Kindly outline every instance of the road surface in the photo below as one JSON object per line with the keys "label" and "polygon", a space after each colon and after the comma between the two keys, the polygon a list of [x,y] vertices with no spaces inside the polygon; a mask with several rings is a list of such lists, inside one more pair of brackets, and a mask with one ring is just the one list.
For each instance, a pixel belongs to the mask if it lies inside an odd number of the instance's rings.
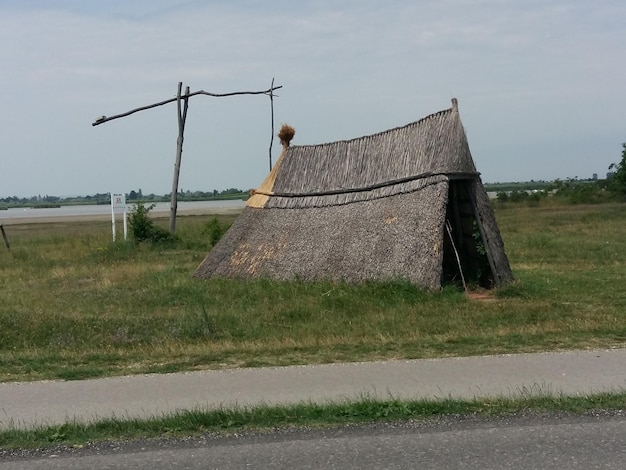
{"label": "road surface", "polygon": [[365,469],[499,469],[565,469],[569,470],[624,469],[626,461],[626,415],[593,416],[523,416],[491,421],[478,419],[447,419],[433,423],[390,424],[339,428],[326,430],[286,430],[260,434],[222,438],[209,437],[187,441],[146,441],[121,445],[117,444],[63,452],[54,449],[46,454],[4,458],[0,463],[0,470],[77,469],[133,469],[137,470],[186,469]]}
{"label": "road surface", "polygon": [[222,370],[158,375],[144,375],[76,381],[48,381],[24,383],[0,383],[0,430],[14,428],[27,429],[35,426],[62,424],[67,421],[88,422],[110,417],[148,418],[182,410],[261,405],[284,405],[306,402],[326,403],[360,399],[364,397],[379,399],[440,399],[444,398],[469,399],[484,397],[516,397],[540,394],[558,394],[575,395],[626,391],[626,349],[601,350],[421,360]]}

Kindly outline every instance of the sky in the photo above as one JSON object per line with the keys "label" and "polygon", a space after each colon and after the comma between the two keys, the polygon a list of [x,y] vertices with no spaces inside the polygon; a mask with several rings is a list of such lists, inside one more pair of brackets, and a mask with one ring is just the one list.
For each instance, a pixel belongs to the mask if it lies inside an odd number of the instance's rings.
{"label": "sky", "polygon": [[[275,131],[285,122],[297,129],[293,144],[314,144],[359,137],[403,125],[451,106],[450,99],[456,97],[472,154],[484,182],[499,182],[604,177],[610,163],[619,162],[626,135],[626,3],[622,0],[311,0],[197,0],[0,0],[0,197],[44,195],[68,196],[140,190],[145,194],[171,192],[178,131],[176,104],[172,103],[92,127],[97,116],[110,116],[175,97],[178,84],[213,93],[267,90],[273,81],[280,88],[274,100]],[[271,132],[270,98],[262,95],[221,98],[194,96],[189,101],[179,185],[180,191],[203,191],[257,188],[268,173]],[[275,163],[281,144],[274,138],[272,158]]]}

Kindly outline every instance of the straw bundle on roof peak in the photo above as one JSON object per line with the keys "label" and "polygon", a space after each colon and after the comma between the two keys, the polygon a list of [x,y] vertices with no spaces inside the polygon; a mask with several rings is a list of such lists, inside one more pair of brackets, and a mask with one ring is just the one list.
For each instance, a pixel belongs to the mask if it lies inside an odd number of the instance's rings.
{"label": "straw bundle on roof peak", "polygon": [[292,126],[286,124],[282,124],[280,131],[277,135],[280,139],[281,143],[284,147],[288,147],[296,132]]}

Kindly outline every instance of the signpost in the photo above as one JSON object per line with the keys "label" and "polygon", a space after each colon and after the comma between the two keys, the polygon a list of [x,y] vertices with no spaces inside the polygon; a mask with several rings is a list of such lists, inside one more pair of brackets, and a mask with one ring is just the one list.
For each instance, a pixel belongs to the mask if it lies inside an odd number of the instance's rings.
{"label": "signpost", "polygon": [[111,203],[112,225],[112,234],[114,243],[116,240],[116,218],[115,216],[116,212],[122,212],[123,216],[123,226],[124,240],[127,240],[127,214],[126,197],[124,193],[111,193]]}

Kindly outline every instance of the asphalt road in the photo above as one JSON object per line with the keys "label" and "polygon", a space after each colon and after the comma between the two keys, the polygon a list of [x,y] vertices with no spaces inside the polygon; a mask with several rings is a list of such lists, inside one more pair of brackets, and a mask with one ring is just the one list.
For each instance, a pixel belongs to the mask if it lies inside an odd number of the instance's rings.
{"label": "asphalt road", "polygon": [[286,405],[301,402],[328,403],[364,398],[433,399],[449,398],[464,399],[501,396],[516,397],[537,394],[559,394],[574,395],[626,390],[626,349],[584,351],[422,360],[227,370],[158,375],[145,375],[77,381],[50,381],[23,383],[0,383],[0,430],[15,428],[25,429],[40,425],[62,424],[69,420],[87,422],[110,417],[148,418],[181,410],[260,405]]}
{"label": "asphalt road", "polygon": [[626,415],[618,413],[614,415],[584,416],[522,416],[492,421],[477,419],[447,419],[433,423],[413,423],[378,425],[321,430],[285,430],[268,433],[221,438],[209,437],[188,441],[150,441],[66,451],[54,450],[46,455],[34,455],[10,458],[0,463],[0,469],[13,470],[62,469],[134,469],[138,470],[183,469],[364,469],[500,469],[565,469],[569,470],[624,469],[626,464]]}

